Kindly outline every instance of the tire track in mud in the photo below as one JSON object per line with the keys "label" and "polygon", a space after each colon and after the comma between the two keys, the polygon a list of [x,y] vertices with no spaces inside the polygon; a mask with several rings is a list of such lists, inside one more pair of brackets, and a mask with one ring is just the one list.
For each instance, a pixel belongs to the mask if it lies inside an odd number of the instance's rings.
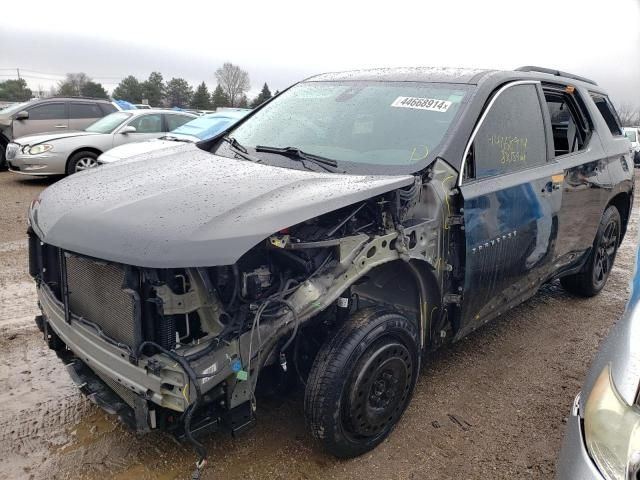
{"label": "tire track in mud", "polygon": [[16,473],[16,466],[38,464],[52,451],[68,443],[71,439],[67,426],[76,424],[83,418],[95,411],[95,407],[82,396],[73,385],[56,355],[46,347],[36,327],[11,325],[3,327],[0,334],[0,348],[3,352],[0,361],[0,404],[4,408],[0,420],[0,478],[19,478]]}

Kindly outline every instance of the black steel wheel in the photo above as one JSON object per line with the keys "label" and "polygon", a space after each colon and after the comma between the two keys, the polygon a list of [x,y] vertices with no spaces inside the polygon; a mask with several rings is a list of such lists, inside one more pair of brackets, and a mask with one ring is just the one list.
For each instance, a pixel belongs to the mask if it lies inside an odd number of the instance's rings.
{"label": "black steel wheel", "polygon": [[418,332],[415,324],[394,310],[367,309],[354,314],[321,349],[311,370],[305,394],[305,416],[312,433],[331,454],[343,459],[360,455],[374,448],[390,434],[402,415],[412,396],[420,366],[420,356]]}
{"label": "black steel wheel", "polygon": [[598,294],[604,287],[612,269],[619,244],[621,240],[621,219],[618,210],[613,206],[609,206],[603,214],[590,256],[583,272],[561,278],[561,283],[566,290],[577,295],[588,297]]}

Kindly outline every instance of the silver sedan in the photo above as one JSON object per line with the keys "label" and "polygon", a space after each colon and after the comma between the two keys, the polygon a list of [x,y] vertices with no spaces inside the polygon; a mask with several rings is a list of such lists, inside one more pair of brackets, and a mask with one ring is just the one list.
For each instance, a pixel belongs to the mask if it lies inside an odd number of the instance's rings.
{"label": "silver sedan", "polygon": [[567,424],[567,432],[559,459],[557,476],[558,480],[640,480],[640,267],[640,249],[638,247],[632,293],[624,314],[612,329],[593,361],[580,395],[576,397]]}
{"label": "silver sedan", "polygon": [[6,154],[9,170],[16,173],[32,175],[59,175],[70,174],[97,166],[97,159],[100,154],[114,147],[128,143],[142,141],[160,137],[197,116],[186,112],[163,110],[151,110],[147,109],[115,112],[100,119],[82,131],[54,132],[21,137],[8,144]]}

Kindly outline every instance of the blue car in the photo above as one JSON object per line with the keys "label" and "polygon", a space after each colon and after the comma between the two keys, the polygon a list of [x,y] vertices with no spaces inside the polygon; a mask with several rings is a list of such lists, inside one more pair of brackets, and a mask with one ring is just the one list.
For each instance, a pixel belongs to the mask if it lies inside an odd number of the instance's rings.
{"label": "blue car", "polygon": [[213,113],[204,115],[195,119],[172,130],[166,135],[160,138],[149,141],[122,145],[112,149],[100,155],[98,159],[98,164],[108,164],[135,156],[140,154],[179,146],[184,143],[194,143],[212,138],[237,122],[249,113],[251,109],[229,108]]}

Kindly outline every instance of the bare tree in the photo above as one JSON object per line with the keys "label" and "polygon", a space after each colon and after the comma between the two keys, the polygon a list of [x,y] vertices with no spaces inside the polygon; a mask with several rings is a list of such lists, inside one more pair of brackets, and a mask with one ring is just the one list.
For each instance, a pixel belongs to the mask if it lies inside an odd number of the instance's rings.
{"label": "bare tree", "polygon": [[82,95],[82,91],[85,85],[89,82],[91,82],[91,78],[89,78],[83,71],[78,73],[67,73],[65,80],[59,81],[57,90],[59,95],[72,96],[78,96]]}
{"label": "bare tree", "polygon": [[250,89],[250,82],[248,73],[237,66],[229,62],[227,62],[215,72],[217,82],[227,96],[231,107],[237,106],[245,93]]}
{"label": "bare tree", "polygon": [[634,107],[630,104],[626,103],[621,105],[617,108],[617,112],[621,122],[623,126],[635,126],[640,125],[640,109]]}

